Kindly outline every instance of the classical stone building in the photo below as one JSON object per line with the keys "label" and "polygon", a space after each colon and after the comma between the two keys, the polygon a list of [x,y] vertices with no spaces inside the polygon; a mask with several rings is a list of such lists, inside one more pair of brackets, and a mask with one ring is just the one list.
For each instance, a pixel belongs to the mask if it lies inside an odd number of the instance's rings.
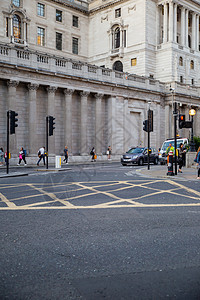
{"label": "classical stone building", "polygon": [[[200,114],[198,109],[200,104],[199,71],[200,62],[199,41],[199,26],[200,2],[189,0],[181,1],[131,0],[118,1],[100,0],[93,1],[43,0],[1,0],[0,5],[0,145],[6,148],[6,111],[11,110],[18,112],[19,126],[10,141],[11,153],[15,156],[22,145],[30,156],[36,155],[38,148],[45,144],[45,122],[47,114],[56,117],[56,127],[54,135],[49,138],[49,155],[59,154],[63,151],[64,145],[68,145],[70,154],[74,156],[88,155],[93,145],[99,155],[104,154],[110,144],[114,154],[119,155],[131,146],[147,145],[147,135],[142,129],[149,105],[154,113],[154,131],[151,135],[151,145],[159,148],[165,139],[173,136],[173,116],[172,102],[177,101],[179,113],[185,113],[188,120],[190,107],[196,108],[197,114],[194,119],[194,134],[200,136]],[[181,129],[178,134],[189,137],[190,133],[189,129]]]}

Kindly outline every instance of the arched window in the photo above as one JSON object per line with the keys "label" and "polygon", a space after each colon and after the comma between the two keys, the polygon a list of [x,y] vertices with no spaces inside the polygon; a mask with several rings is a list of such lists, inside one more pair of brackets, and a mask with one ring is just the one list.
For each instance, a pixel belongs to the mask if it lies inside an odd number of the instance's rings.
{"label": "arched window", "polygon": [[13,31],[14,41],[18,43],[20,43],[21,37],[21,20],[19,16],[15,14],[13,17]]}
{"label": "arched window", "polygon": [[179,57],[179,65],[182,66],[183,66],[183,58],[181,57]]}
{"label": "arched window", "polygon": [[194,69],[194,61],[192,59],[190,62],[190,69]]}
{"label": "arched window", "polygon": [[120,29],[118,26],[115,30],[114,35],[114,48],[119,48],[120,46]]}
{"label": "arched window", "polygon": [[113,70],[114,70],[118,71],[123,72],[123,65],[121,61],[116,61],[113,65]]}

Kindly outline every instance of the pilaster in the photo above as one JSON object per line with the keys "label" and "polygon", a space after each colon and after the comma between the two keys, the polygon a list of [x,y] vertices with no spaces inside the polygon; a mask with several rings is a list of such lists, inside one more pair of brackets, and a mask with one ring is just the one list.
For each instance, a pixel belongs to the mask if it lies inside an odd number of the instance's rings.
{"label": "pilaster", "polygon": [[57,153],[58,149],[56,149],[55,141],[56,125],[56,120],[55,103],[55,93],[57,89],[58,88],[54,86],[50,86],[48,87],[47,88],[48,96],[47,115],[55,117],[55,128],[53,136],[50,136],[49,139],[49,153]]}
{"label": "pilaster", "polygon": [[168,5],[165,1],[164,6],[164,30],[163,43],[166,43],[167,42],[167,38],[168,34],[167,36],[168,28]]}
{"label": "pilaster", "polygon": [[37,150],[39,147],[37,140],[38,141],[36,134],[37,130],[37,108],[36,104],[37,94],[37,90],[39,86],[40,85],[34,84],[28,84],[29,96],[29,105],[28,112],[29,118],[28,117],[29,126],[29,137],[28,135],[29,143],[29,154],[33,154],[37,153]]}
{"label": "pilaster", "polygon": [[102,115],[102,102],[103,94],[95,94],[96,102],[96,113],[95,120],[96,124],[95,128],[96,144],[96,150],[97,154],[102,154],[102,136],[103,132]]}
{"label": "pilaster", "polygon": [[193,11],[192,16],[192,49],[195,50],[196,50],[196,15]]}
{"label": "pilaster", "polygon": [[184,47],[185,45],[185,8],[183,7],[181,7],[181,43]]}
{"label": "pilaster", "polygon": [[108,144],[111,146],[113,154],[117,153],[116,152],[116,97],[110,96],[112,97],[108,98],[108,124]]}
{"label": "pilaster", "polygon": [[67,146],[70,153],[71,152],[72,154],[72,98],[74,91],[73,89],[66,89],[64,90],[65,100],[65,146]]}
{"label": "pilaster", "polygon": [[85,91],[81,92],[81,133],[80,150],[80,154],[83,155],[87,155],[88,153],[87,133],[87,126],[88,104],[88,100],[89,92]]}
{"label": "pilaster", "polygon": [[169,4],[169,42],[172,42],[173,41],[173,37],[174,23],[173,25],[174,19],[173,20],[174,16],[174,5],[172,1],[170,1]]}

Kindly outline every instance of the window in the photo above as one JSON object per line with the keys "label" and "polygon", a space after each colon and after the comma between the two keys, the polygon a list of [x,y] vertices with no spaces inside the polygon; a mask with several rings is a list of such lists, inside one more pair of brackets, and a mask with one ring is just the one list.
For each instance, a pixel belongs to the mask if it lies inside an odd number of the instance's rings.
{"label": "window", "polygon": [[121,61],[116,61],[113,65],[113,70],[120,71],[118,72],[123,72],[123,65]]}
{"label": "window", "polygon": [[183,76],[180,76],[180,83],[183,83]]}
{"label": "window", "polygon": [[181,57],[179,57],[179,65],[182,66],[183,66],[183,58]]}
{"label": "window", "polygon": [[56,21],[61,22],[62,22],[62,11],[56,9]]}
{"label": "window", "polygon": [[117,9],[115,11],[115,18],[121,17],[121,8]]}
{"label": "window", "polygon": [[16,7],[20,7],[20,0],[14,0],[12,1],[13,5],[15,5]]}
{"label": "window", "polygon": [[194,62],[195,61],[191,60],[190,65],[190,69],[194,69]]}
{"label": "window", "polygon": [[40,27],[38,27],[37,30],[37,45],[44,46],[45,42],[45,29]]}
{"label": "window", "polygon": [[120,46],[120,28],[119,27],[115,29],[114,36],[114,48],[119,48]]}
{"label": "window", "polygon": [[77,16],[73,16],[73,25],[72,23],[73,26],[78,28],[78,17]]}
{"label": "window", "polygon": [[13,17],[13,30],[14,42],[15,42],[19,43],[21,39],[21,20],[19,16],[15,14]]}
{"label": "window", "polygon": [[56,33],[56,49],[58,50],[62,50],[62,34],[57,32]]}
{"label": "window", "polygon": [[131,58],[131,66],[136,66],[137,64],[137,58],[133,58],[132,60]]}
{"label": "window", "polygon": [[9,31],[8,22],[8,20],[9,22],[8,17],[6,17],[6,37],[10,36],[9,35]]}
{"label": "window", "polygon": [[194,85],[194,79],[191,79],[191,84]]}
{"label": "window", "polygon": [[72,40],[72,53],[74,54],[78,54],[78,38],[73,37]]}
{"label": "window", "polygon": [[40,3],[38,3],[37,6],[37,12],[38,16],[40,16],[44,17],[45,15],[45,5]]}

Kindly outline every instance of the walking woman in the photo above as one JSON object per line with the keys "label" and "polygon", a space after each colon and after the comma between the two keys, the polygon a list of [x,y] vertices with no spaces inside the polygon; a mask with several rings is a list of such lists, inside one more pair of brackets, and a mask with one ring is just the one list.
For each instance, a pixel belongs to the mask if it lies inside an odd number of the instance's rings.
{"label": "walking woman", "polygon": [[197,156],[196,160],[197,158],[197,162],[198,174],[197,179],[200,179],[200,146],[197,151]]}
{"label": "walking woman", "polygon": [[3,166],[3,162],[4,154],[3,148],[0,148],[0,166]]}
{"label": "walking woman", "polygon": [[181,173],[182,173],[182,170],[181,170],[183,166],[184,162],[184,158],[185,152],[183,145],[183,143],[181,143],[179,149],[179,161],[178,159],[179,168],[178,172]]}
{"label": "walking woman", "polygon": [[23,159],[25,166],[27,165],[25,157],[25,152],[22,146],[19,153],[19,163],[16,165],[20,165],[20,164]]}

